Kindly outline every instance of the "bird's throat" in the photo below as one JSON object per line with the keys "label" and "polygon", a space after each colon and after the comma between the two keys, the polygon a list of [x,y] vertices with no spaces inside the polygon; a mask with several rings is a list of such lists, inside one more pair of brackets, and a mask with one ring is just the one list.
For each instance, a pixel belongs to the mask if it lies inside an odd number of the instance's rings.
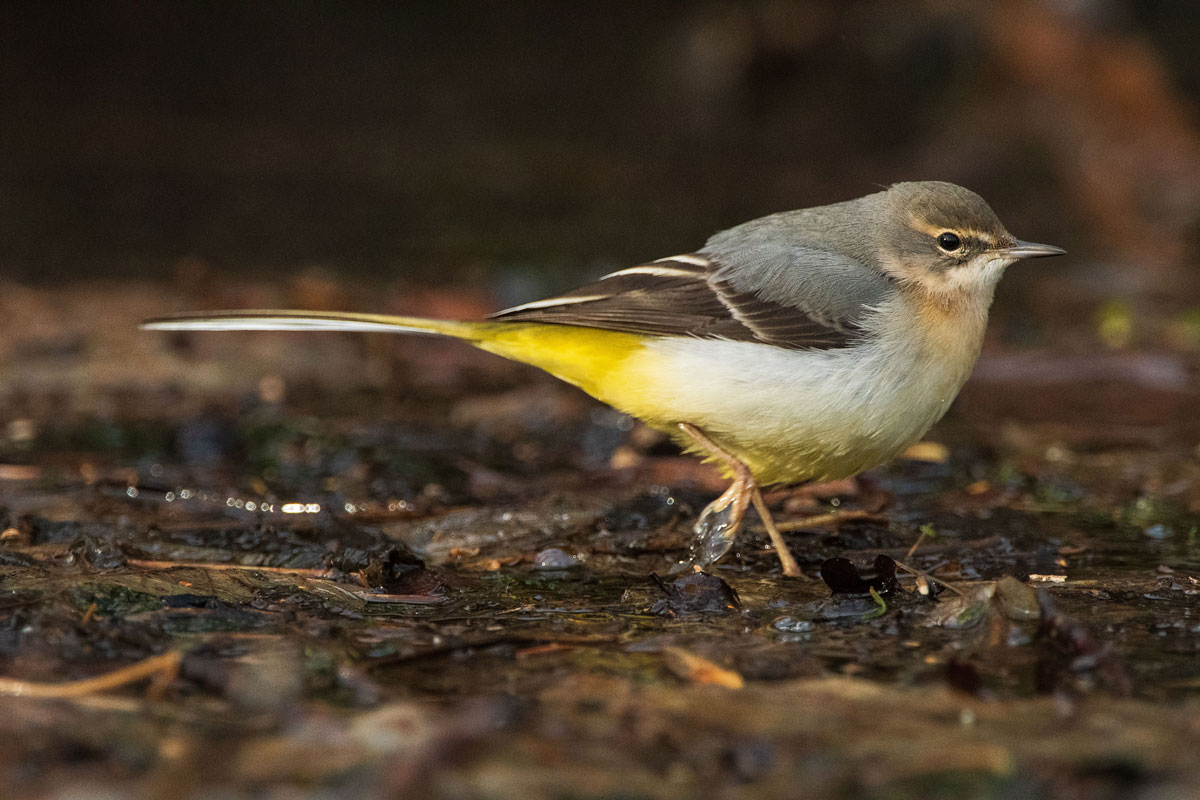
{"label": "bird's throat", "polygon": [[905,300],[911,309],[915,324],[912,329],[913,340],[921,344],[930,358],[940,364],[958,367],[964,381],[972,369],[981,349],[986,328],[991,298],[990,293],[985,298],[977,292],[927,292],[919,289],[905,294]]}

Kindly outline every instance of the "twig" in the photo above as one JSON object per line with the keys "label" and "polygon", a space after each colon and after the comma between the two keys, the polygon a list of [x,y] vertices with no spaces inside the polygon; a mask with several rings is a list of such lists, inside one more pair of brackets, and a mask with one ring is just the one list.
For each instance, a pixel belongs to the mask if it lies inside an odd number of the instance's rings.
{"label": "twig", "polygon": [[919,535],[905,555],[905,560],[911,559],[914,554],[920,545],[927,536],[928,532],[923,526]]}
{"label": "twig", "polygon": [[330,579],[334,576],[329,570],[321,569],[290,567],[261,566],[212,562],[168,561],[136,559],[129,559],[127,563],[132,566],[150,569],[169,569],[183,567],[210,570],[246,570],[311,577],[325,579]]}
{"label": "twig", "polygon": [[776,523],[777,531],[788,532],[827,525],[837,525],[850,521],[867,521],[885,523],[889,520],[886,516],[862,510],[848,510],[844,511],[835,511],[798,520],[794,520]]}
{"label": "twig", "polygon": [[35,682],[9,678],[0,678],[0,694],[14,696],[57,699],[82,697],[118,688],[148,678],[153,680],[146,694],[156,700],[178,673],[181,657],[180,651],[170,651],[96,677],[58,683]]}
{"label": "twig", "polygon": [[934,582],[962,597],[968,597],[967,593],[963,591],[955,586],[932,575],[912,567],[898,560],[893,559],[896,566],[915,576],[921,577],[928,581]]}

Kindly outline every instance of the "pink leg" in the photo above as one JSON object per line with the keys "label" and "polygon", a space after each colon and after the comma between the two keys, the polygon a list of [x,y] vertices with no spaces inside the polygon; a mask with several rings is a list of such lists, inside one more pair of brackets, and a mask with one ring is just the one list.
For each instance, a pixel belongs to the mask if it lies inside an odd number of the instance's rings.
{"label": "pink leg", "polygon": [[697,427],[689,423],[679,423],[679,428],[703,449],[723,462],[733,474],[733,481],[727,490],[705,508],[695,525],[696,540],[691,549],[693,563],[703,566],[713,563],[723,556],[731,547],[747,507],[752,503],[761,518],[780,561],[784,575],[790,577],[804,577],[777,528],[748,467],[734,456],[718,446]]}

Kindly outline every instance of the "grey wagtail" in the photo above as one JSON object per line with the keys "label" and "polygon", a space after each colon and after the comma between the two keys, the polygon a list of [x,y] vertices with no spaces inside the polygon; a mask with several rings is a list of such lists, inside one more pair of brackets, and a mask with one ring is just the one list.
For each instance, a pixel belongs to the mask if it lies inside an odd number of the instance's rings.
{"label": "grey wagtail", "polygon": [[1015,240],[981,196],[945,182],[908,182],[854,200],[765,216],[714,235],[698,250],[617,271],[579,289],[498,312],[484,321],[454,321],[374,314],[285,310],[248,310],[189,313],[148,320],[141,327],[156,330],[307,330],[418,333],[455,337],[489,352],[540,368],[676,439],[686,450],[721,464],[733,483],[699,515],[692,563],[708,566],[728,551],[748,505],[755,505],[788,577],[801,574],[772,520],[758,487],[848,477],[889,460],[919,439],[945,413],[977,360],[995,287],[1006,267],[1020,259],[1064,254],[1061,248]]}

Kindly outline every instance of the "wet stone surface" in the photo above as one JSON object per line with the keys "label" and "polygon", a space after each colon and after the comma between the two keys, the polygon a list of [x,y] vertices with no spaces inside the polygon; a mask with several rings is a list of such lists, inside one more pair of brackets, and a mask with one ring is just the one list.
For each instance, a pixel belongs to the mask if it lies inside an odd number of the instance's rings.
{"label": "wet stone surface", "polygon": [[[83,355],[67,354],[54,378],[30,367],[1,399],[7,423],[0,445],[0,714],[2,784],[30,794],[58,785],[159,797],[163,787],[214,787],[224,797],[250,797],[263,788],[332,797],[648,796],[865,796],[872,792],[1021,794],[1195,786],[1196,694],[1200,687],[1200,481],[1190,417],[1165,414],[1114,440],[1110,425],[1062,427],[969,406],[970,391],[933,435],[946,446],[931,461],[901,460],[871,474],[874,486],[845,483],[768,493],[806,579],[784,579],[753,514],[731,553],[705,573],[679,569],[697,513],[723,486],[708,469],[547,378],[489,359],[355,339],[250,336],[226,343],[184,370],[174,343],[142,339],[138,373],[118,389],[79,378]],[[172,669],[99,686],[81,683],[166,657]],[[101,337],[92,352],[126,360]],[[340,360],[356,368],[331,375],[322,365]],[[371,378],[375,358],[396,381]]]}

